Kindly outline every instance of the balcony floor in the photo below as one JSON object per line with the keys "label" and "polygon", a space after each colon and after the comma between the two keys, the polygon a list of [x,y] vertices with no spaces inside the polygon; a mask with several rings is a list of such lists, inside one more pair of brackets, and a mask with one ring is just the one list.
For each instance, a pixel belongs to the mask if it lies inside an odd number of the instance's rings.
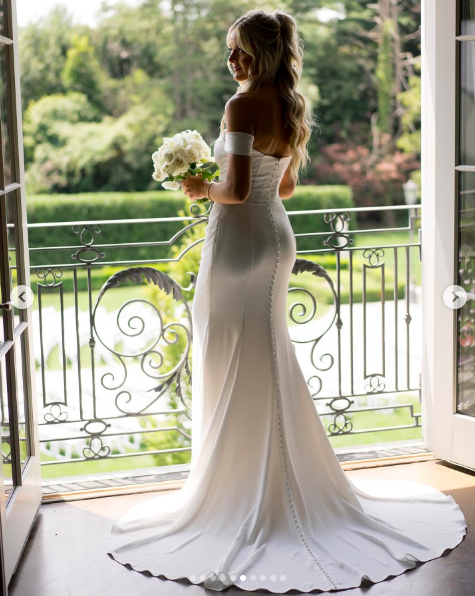
{"label": "balcony floor", "polygon": [[[162,466],[162,467],[134,469],[129,471],[89,474],[43,480],[43,501],[64,500],[77,500],[85,497],[89,492],[96,496],[97,491],[110,494],[123,494],[123,486],[140,485],[144,488],[139,492],[146,492],[147,488],[155,491],[157,484],[173,481],[182,481],[189,475],[190,463]],[[371,466],[380,466],[382,460],[409,459],[420,461],[427,459],[433,459],[433,455],[424,447],[422,439],[370,444],[355,447],[335,448],[335,454],[345,470],[355,467],[366,467],[366,461]]]}
{"label": "balcony floor", "polygon": [[[121,593],[136,596],[149,596],[162,593],[168,596],[194,596],[215,593],[184,581],[172,581],[143,575],[122,566],[108,557],[105,552],[105,542],[113,522],[133,505],[156,496],[154,492],[88,499],[62,503],[56,502],[41,506],[18,569],[10,585],[9,596],[84,596],[116,596]],[[406,479],[426,483],[450,494],[460,506],[467,520],[468,526],[467,534],[461,544],[445,556],[423,564],[394,578],[375,584],[367,584],[363,589],[357,588],[341,591],[347,596],[402,596],[472,596],[475,592],[475,490],[475,473],[435,459],[429,461],[346,471],[350,477]],[[246,593],[239,588],[230,588],[223,593],[228,595]]]}

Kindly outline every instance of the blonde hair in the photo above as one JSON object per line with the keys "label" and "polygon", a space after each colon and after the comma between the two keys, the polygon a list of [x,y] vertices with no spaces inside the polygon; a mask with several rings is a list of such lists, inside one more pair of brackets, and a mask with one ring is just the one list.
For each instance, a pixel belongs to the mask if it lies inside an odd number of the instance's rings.
{"label": "blonde hair", "polygon": [[[282,101],[286,126],[290,126],[292,131],[289,141],[292,156],[290,170],[291,180],[298,180],[299,170],[307,165],[310,159],[307,147],[313,128],[317,123],[314,118],[310,104],[302,92],[297,89],[303,66],[303,42],[298,32],[295,19],[283,10],[278,9],[270,13],[260,10],[251,10],[235,21],[228,31],[227,40],[235,29],[238,46],[253,58],[248,71],[248,79],[239,84],[237,93],[257,90],[260,85],[274,81]],[[225,116],[222,117],[220,128],[223,133],[225,125]],[[232,68],[228,59],[228,68],[232,74]]]}

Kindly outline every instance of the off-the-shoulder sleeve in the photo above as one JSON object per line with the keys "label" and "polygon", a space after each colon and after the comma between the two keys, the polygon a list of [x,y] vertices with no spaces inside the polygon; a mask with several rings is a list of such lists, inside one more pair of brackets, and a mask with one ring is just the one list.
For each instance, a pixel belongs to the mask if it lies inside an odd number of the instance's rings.
{"label": "off-the-shoulder sleeve", "polygon": [[254,136],[248,133],[240,132],[225,132],[225,139],[224,148],[225,152],[240,155],[245,155],[252,156],[252,151]]}

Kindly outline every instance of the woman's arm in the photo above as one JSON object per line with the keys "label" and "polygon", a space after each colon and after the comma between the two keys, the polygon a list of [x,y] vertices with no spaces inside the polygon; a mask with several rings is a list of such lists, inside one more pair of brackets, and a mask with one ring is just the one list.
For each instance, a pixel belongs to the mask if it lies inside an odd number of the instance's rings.
{"label": "woman's arm", "polygon": [[289,165],[285,172],[280,184],[279,189],[279,195],[282,200],[288,199],[292,197],[294,193],[296,186],[296,181],[292,181],[290,177],[290,162]]}
{"label": "woman's arm", "polygon": [[[252,157],[248,155],[239,155],[232,153],[227,154],[228,165],[226,179],[219,182],[210,182],[201,179],[201,173],[197,176],[187,176],[181,183],[182,190],[193,200],[208,196],[213,202],[229,205],[243,203],[248,197],[251,191],[252,175]],[[227,102],[225,110],[226,118],[226,132],[243,132],[254,135],[254,122],[251,117],[254,112],[252,108],[252,99],[239,94],[234,96]]]}
{"label": "woman's arm", "polygon": [[[227,172],[226,179],[220,182],[210,182],[202,180],[198,177],[187,177],[182,184],[183,191],[192,199],[209,196],[212,201],[225,204],[237,204],[245,202],[251,192],[252,174],[252,156],[227,153]],[[229,99],[225,107],[226,125],[226,132],[242,132],[254,135],[254,129],[252,99],[238,94]]]}
{"label": "woman's arm", "polygon": [[[247,200],[251,190],[252,176],[252,157],[247,155],[240,155],[229,153],[227,155],[227,173],[225,181],[212,185],[210,192],[211,198],[217,202],[228,203],[241,203]],[[225,107],[226,127],[226,132],[233,132],[237,131],[254,135],[254,124],[251,115],[253,113],[250,98],[237,94],[228,100]]]}

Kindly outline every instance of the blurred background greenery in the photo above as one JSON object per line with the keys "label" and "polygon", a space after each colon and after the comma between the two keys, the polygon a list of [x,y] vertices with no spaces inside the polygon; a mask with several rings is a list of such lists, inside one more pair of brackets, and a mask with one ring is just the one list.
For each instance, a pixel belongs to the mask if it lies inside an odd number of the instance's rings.
{"label": "blurred background greenery", "polygon": [[238,88],[226,66],[226,32],[236,18],[251,8],[284,8],[296,17],[305,46],[304,73],[300,86],[310,99],[320,126],[309,146],[313,160],[301,178],[302,184],[344,184],[352,189],[356,206],[391,205],[404,203],[402,184],[411,176],[418,180],[420,164],[420,0],[366,2],[362,0],[289,0],[265,3],[243,0],[172,0],[168,3],[144,0],[133,5],[120,2],[113,4],[103,2],[93,25],[77,24],[65,6],[58,6],[45,17],[20,28],[21,76],[28,191],[32,194],[160,190],[160,184],[151,179],[151,154],[162,142],[162,138],[188,128],[198,130],[210,145],[217,137],[225,103]]}

